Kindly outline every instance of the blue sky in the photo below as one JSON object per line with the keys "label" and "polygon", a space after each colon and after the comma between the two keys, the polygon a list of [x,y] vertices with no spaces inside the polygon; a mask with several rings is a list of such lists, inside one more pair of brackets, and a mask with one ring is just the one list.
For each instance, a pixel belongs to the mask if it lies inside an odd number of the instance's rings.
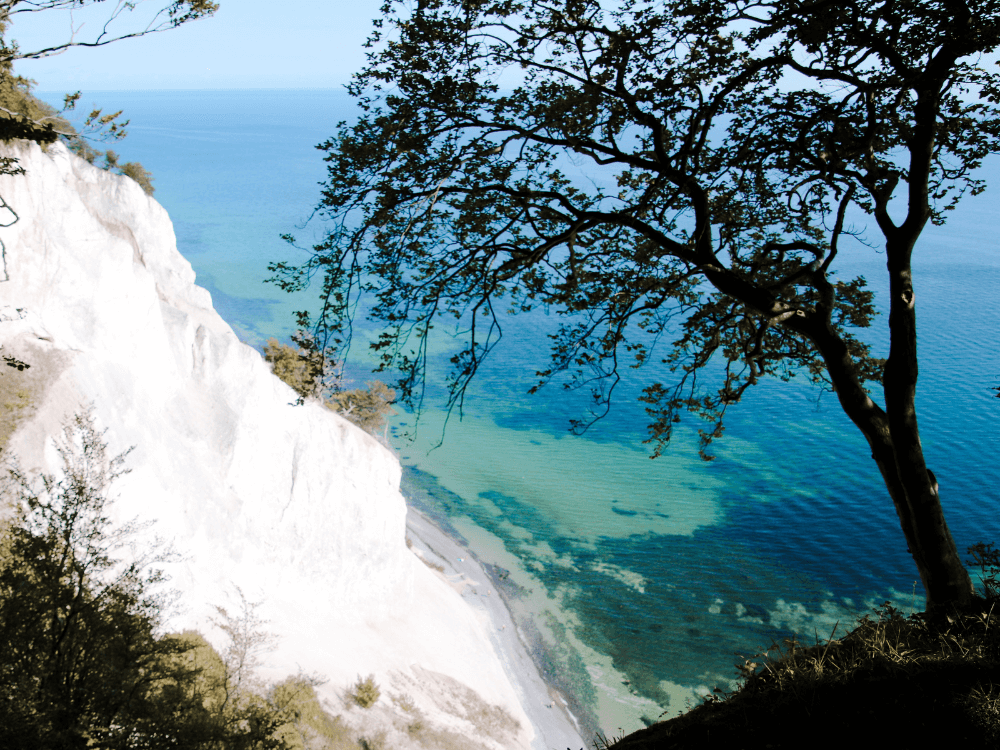
{"label": "blue sky", "polygon": [[[350,74],[365,64],[363,45],[379,12],[380,0],[218,0],[220,7],[213,17],[191,22],[172,30],[121,41],[99,48],[76,48],[46,59],[17,61],[15,72],[36,80],[39,91],[272,88],[336,88],[349,81]],[[40,49],[70,38],[70,14],[64,10],[14,15],[10,35],[24,51]],[[84,23],[77,38],[89,41],[107,18],[115,3],[101,3],[73,15],[73,29]],[[168,4],[168,0],[146,0],[138,5],[133,20],[123,17],[116,28],[132,31],[144,13],[146,18]]]}

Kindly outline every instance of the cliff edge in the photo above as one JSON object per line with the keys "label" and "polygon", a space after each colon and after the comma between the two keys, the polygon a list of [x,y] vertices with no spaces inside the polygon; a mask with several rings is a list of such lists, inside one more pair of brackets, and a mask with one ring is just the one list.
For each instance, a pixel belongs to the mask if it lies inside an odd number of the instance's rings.
{"label": "cliff edge", "polygon": [[[31,364],[33,395],[19,406],[4,454],[16,457],[25,470],[55,472],[59,466],[52,439],[66,419],[89,404],[113,455],[135,445],[126,465],[133,470],[114,487],[116,520],[155,519],[154,533],[171,541],[185,559],[165,567],[182,599],[169,621],[171,629],[197,628],[214,642],[222,636],[211,624],[214,604],[233,609],[238,586],[277,638],[277,649],[264,657],[262,676],[276,680],[300,670],[319,673],[329,680],[317,690],[332,712],[361,721],[359,708],[349,708],[345,692],[359,675],[374,674],[385,698],[363,721],[382,721],[390,735],[397,729],[389,696],[406,697],[435,726],[488,748],[526,748],[539,743],[491,641],[490,624],[406,548],[406,505],[399,491],[400,466],[393,455],[369,435],[319,404],[294,405],[295,393],[272,374],[258,352],[241,342],[213,309],[209,292],[196,286],[193,268],[178,252],[168,213],[133,181],[92,166],[56,143],[43,152],[36,143],[14,142],[3,153],[17,157],[27,174],[0,177],[3,254],[0,270],[0,343],[4,355]],[[482,716],[511,718],[484,727]]]}

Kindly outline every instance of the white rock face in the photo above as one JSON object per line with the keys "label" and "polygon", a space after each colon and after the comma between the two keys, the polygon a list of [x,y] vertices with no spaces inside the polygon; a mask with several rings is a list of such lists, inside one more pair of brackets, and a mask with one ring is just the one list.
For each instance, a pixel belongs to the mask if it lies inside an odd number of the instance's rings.
{"label": "white rock face", "polygon": [[50,383],[34,414],[21,424],[8,445],[25,470],[57,470],[52,440],[64,420],[90,402],[113,454],[135,445],[127,464],[133,471],[115,486],[117,519],[156,519],[155,533],[171,540],[187,560],[167,567],[184,609],[169,620],[172,628],[196,627],[218,646],[223,641],[210,622],[216,603],[236,611],[235,585],[252,601],[262,602],[259,612],[278,639],[278,649],[266,657],[262,676],[276,680],[299,670],[318,672],[330,681],[318,691],[341,714],[343,690],[359,676],[374,673],[384,692],[406,692],[428,717],[469,736],[477,733],[459,712],[442,710],[442,685],[461,684],[489,703],[503,706],[521,725],[520,731],[498,741],[478,735],[478,747],[531,747],[533,733],[490,640],[489,626],[447,585],[405,547],[405,503],[399,492],[400,466],[393,455],[363,431],[319,405],[292,406],[294,392],[275,377],[257,352],[242,343],[213,309],[209,293],[196,285],[192,266],[178,253],[168,214],[132,180],[95,168],[56,143],[44,154],[36,144],[18,143],[7,148],[28,172],[22,176],[0,176],[0,194],[10,209],[0,209],[0,224],[16,222],[0,231],[5,250],[0,276],[0,343],[5,354],[48,366]]}

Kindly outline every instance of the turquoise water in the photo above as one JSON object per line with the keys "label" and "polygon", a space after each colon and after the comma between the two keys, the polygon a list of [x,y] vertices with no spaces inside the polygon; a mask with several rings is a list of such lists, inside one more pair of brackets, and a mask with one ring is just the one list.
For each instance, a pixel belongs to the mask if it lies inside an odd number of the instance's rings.
{"label": "turquoise water", "polygon": [[[470,392],[462,421],[453,416],[442,442],[441,402],[431,404],[415,430],[414,415],[401,414],[393,422],[393,440],[404,466],[404,494],[465,538],[483,561],[509,572],[504,583],[524,627],[535,638],[550,679],[570,692],[586,725],[613,734],[680,711],[698,694],[734,678],[736,654],[749,656],[792,632],[809,640],[845,626],[874,603],[891,599],[904,610],[921,604],[922,593],[893,509],[863,439],[842,414],[832,393],[820,395],[801,379],[763,383],[731,410],[713,464],[698,460],[691,429],[683,430],[666,456],[651,462],[643,442],[647,420],[635,398],[644,380],[626,381],[612,413],[581,438],[567,434],[568,419],[580,414],[583,398],[552,387],[527,397],[534,373],[545,361],[553,318],[540,314],[508,323],[504,340]],[[258,347],[270,336],[286,337],[293,328],[292,310],[313,306],[314,290],[292,297],[263,282],[268,261],[302,259],[277,236],[290,231],[305,245],[321,225],[298,228],[309,216],[324,175],[321,154],[312,147],[333,134],[336,121],[353,116],[349,98],[337,91],[85,92],[83,103],[126,109],[131,135],[116,147],[124,160],[139,160],[155,175],[156,197],[174,220],[180,251],[190,260],[217,308],[243,339]],[[962,204],[947,227],[929,227],[915,260],[922,370],[917,404],[928,461],[939,479],[947,515],[960,550],[978,541],[1000,541],[1000,470],[995,459],[1000,402],[989,389],[1000,382],[1000,313],[994,299],[1000,275],[994,190]],[[884,300],[884,258],[869,249],[844,250],[839,261],[843,276],[863,275]],[[359,384],[368,377],[362,346],[355,346],[350,374]],[[884,316],[863,336],[885,355]],[[452,342],[444,335],[434,345],[444,354]]]}

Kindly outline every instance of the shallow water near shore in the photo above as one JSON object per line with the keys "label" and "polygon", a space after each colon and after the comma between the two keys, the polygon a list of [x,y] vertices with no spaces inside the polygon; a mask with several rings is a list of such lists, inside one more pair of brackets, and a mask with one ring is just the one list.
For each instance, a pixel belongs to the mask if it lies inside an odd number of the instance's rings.
{"label": "shallow water near shore", "polygon": [[[733,663],[792,633],[807,641],[843,632],[858,614],[889,598],[901,609],[922,608],[923,595],[891,505],[864,440],[841,412],[833,394],[820,394],[803,379],[763,382],[728,412],[726,435],[714,445],[715,462],[698,460],[693,424],[683,426],[666,455],[650,462],[643,410],[634,397],[653,373],[640,371],[625,382],[612,413],[580,438],[567,434],[568,421],[586,401],[554,385],[528,397],[534,372],[544,366],[554,316],[534,315],[512,319],[495,356],[470,390],[462,420],[455,414],[442,435],[444,415],[432,397],[422,418],[400,413],[392,422],[391,438],[404,466],[403,490],[412,503],[450,524],[503,577],[519,625],[546,645],[536,655],[551,683],[571,694],[592,725],[609,736],[682,711],[702,694],[735,678]],[[312,147],[333,134],[336,121],[353,117],[349,99],[340,91],[159,92],[85,92],[81,103],[125,109],[131,137],[113,146],[124,161],[140,161],[155,176],[156,197],[174,220],[179,250],[190,260],[217,309],[243,339],[259,348],[269,336],[286,337],[294,329],[292,311],[314,306],[317,289],[291,296],[264,282],[269,261],[304,259],[277,236],[289,231],[307,246],[321,225],[297,229],[310,215],[324,175],[321,154]],[[995,460],[1000,403],[990,389],[1000,383],[1000,308],[992,303],[1000,277],[994,189],[962,203],[945,227],[928,227],[915,256],[921,362],[918,407],[926,456],[939,481],[946,514],[961,553],[973,542],[1000,542],[1000,468]],[[884,256],[867,248],[844,249],[837,263],[843,278],[865,275],[884,309]],[[358,385],[371,378],[364,368],[363,339],[373,331],[361,323],[351,373]],[[861,336],[885,356],[884,315]]]}

